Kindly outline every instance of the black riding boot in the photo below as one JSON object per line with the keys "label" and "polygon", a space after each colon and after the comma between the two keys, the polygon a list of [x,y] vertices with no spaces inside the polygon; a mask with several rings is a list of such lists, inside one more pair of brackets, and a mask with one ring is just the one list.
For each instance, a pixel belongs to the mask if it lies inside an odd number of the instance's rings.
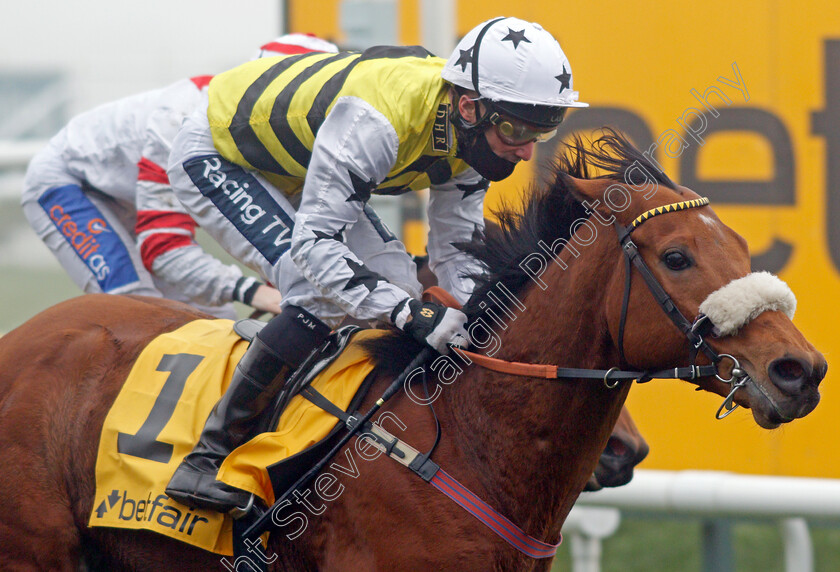
{"label": "black riding boot", "polygon": [[287,379],[313,349],[325,340],[330,328],[305,310],[291,305],[268,323],[255,337],[235,369],[230,385],[209,415],[198,442],[175,471],[166,489],[167,495],[179,502],[193,508],[203,508],[224,512],[247,506],[251,493],[230,486],[216,480],[217,473],[227,455],[246,440],[260,414],[283,388]]}

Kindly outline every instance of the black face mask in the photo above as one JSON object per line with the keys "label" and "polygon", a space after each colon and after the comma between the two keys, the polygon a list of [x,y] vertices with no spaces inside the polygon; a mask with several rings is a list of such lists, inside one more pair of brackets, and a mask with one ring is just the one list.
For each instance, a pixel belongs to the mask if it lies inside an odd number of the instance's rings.
{"label": "black face mask", "polygon": [[467,133],[460,131],[457,156],[463,160],[483,177],[491,181],[500,181],[511,175],[514,170],[516,163],[507,160],[497,155],[491,148],[483,131]]}

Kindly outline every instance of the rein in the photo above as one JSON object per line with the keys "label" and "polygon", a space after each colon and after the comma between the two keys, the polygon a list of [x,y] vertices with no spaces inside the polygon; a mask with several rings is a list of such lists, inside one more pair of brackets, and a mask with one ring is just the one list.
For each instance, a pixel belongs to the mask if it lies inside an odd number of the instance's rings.
{"label": "rein", "polygon": [[[571,368],[567,368],[554,365],[536,364],[508,361],[483,355],[456,347],[451,349],[459,354],[467,364],[474,363],[486,369],[511,375],[526,377],[536,377],[546,379],[560,379],[577,378],[602,379],[607,387],[614,388],[618,382],[625,380],[676,378],[683,379],[691,379],[716,374],[716,366],[693,366],[656,371],[657,372],[625,371],[615,367],[608,370]],[[424,300],[435,299],[446,306],[458,309],[462,306],[450,293],[438,286],[432,286],[424,292]]]}
{"label": "rein", "polygon": [[597,369],[569,368],[552,365],[534,364],[501,360],[458,348],[452,349],[464,357],[465,361],[474,363],[486,369],[511,375],[526,377],[536,377],[546,379],[568,379],[579,378],[603,380],[607,388],[615,388],[619,382],[627,380],[636,380],[643,382],[652,379],[677,379],[690,380],[717,374],[717,365],[693,365],[654,371],[642,371],[622,370],[616,367],[605,370]]}
{"label": "rein", "polygon": [[[722,382],[730,384],[732,389],[716,412],[715,419],[723,419],[739,406],[733,402],[735,392],[746,384],[750,378],[733,355],[718,354],[704,338],[714,331],[714,325],[704,314],[699,314],[694,321],[689,321],[680,311],[648,267],[631,237],[632,233],[646,221],[656,216],[709,205],[709,199],[705,197],[649,209],[635,219],[626,228],[615,220],[614,224],[625,261],[625,282],[619,326],[617,343],[621,364],[627,364],[623,344],[632,281],[633,267],[638,271],[659,306],[689,341],[689,365],[655,371],[636,371],[614,367],[607,370],[574,368],[543,364],[531,364],[501,360],[458,348],[452,348],[466,360],[490,370],[511,375],[549,379],[601,379],[609,389],[617,387],[621,381],[632,380],[642,383],[655,379],[680,379],[689,381],[704,377],[716,376]],[[457,304],[451,296],[442,289],[434,286],[432,294],[448,305]],[[720,376],[719,364],[725,359],[731,360],[733,365],[728,379]],[[696,358],[701,351],[708,356],[712,363],[708,365],[696,365]]]}

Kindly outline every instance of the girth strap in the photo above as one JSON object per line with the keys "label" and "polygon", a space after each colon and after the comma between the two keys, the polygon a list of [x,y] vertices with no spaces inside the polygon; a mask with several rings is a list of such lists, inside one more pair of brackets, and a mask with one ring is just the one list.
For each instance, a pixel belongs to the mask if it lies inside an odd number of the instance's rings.
{"label": "girth strap", "polygon": [[532,537],[481,499],[423,454],[373,423],[362,436],[373,437],[376,441],[373,445],[388,453],[390,457],[411,470],[467,511],[516,549],[533,558],[549,558],[554,556],[562,539],[562,535],[556,544],[547,544]]}
{"label": "girth strap", "polygon": [[[374,422],[367,422],[360,429],[359,438],[366,438],[376,447],[401,464],[407,467],[417,474],[427,482],[432,478],[439,467],[424,454],[392,435]],[[348,429],[352,431],[358,423],[358,418],[341,409],[316,390],[310,386],[299,392],[302,396],[317,406],[344,422]]]}

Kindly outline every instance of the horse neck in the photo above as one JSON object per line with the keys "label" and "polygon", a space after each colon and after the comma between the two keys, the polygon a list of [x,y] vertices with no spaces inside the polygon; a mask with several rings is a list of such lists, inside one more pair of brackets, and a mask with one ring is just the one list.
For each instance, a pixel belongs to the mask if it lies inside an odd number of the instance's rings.
{"label": "horse neck", "polygon": [[[453,428],[452,437],[461,463],[471,471],[492,504],[531,534],[546,539],[556,538],[568,512],[594,469],[629,389],[609,390],[598,380],[544,380],[500,374],[478,367],[471,367],[445,393],[447,423]],[[521,299],[520,310],[500,334],[501,346],[494,357],[515,361],[552,364],[568,367],[603,368],[609,363],[617,364],[617,354],[606,327],[605,308],[606,288],[617,265],[587,263],[583,258],[571,262],[566,270],[557,267],[543,275],[546,282],[552,285],[545,291],[533,286]],[[611,253],[607,244],[593,245],[585,257],[590,260],[603,259]]]}

